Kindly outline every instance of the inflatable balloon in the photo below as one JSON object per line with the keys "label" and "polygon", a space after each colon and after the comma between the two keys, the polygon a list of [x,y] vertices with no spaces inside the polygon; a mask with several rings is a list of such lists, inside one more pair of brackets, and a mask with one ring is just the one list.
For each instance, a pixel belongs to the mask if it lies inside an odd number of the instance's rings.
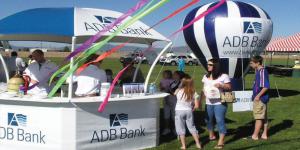
{"label": "inflatable balloon", "polygon": [[[268,14],[262,9],[255,5],[236,1],[228,1],[200,20],[196,22],[190,27],[183,32],[186,42],[191,49],[200,61],[203,66],[207,69],[207,60],[214,58],[219,58],[224,72],[228,74],[233,79],[237,79],[241,78],[249,63],[250,57],[255,54],[260,54],[271,40],[273,29],[273,24]],[[184,25],[188,24],[193,19],[198,15],[217,4],[217,2],[198,7],[188,13],[184,21]]]}

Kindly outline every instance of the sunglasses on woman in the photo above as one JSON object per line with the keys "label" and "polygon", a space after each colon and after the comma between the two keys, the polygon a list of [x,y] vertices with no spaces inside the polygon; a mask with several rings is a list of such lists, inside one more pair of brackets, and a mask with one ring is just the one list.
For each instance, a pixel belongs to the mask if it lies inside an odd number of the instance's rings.
{"label": "sunglasses on woman", "polygon": [[209,66],[213,66],[213,64],[206,64]]}

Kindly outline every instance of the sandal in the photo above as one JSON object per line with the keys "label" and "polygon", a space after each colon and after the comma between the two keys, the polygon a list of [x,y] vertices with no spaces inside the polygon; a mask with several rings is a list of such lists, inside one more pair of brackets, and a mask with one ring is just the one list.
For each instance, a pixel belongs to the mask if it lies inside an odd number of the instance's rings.
{"label": "sandal", "polygon": [[216,139],[215,135],[214,137],[209,137],[210,142],[211,141],[215,141]]}
{"label": "sandal", "polygon": [[268,140],[268,138],[262,137],[260,138],[263,140]]}
{"label": "sandal", "polygon": [[245,140],[251,140],[256,141],[260,139],[258,138],[254,138],[251,136],[246,137],[242,138]]}
{"label": "sandal", "polygon": [[202,148],[202,146],[198,147],[196,146],[197,149],[201,150]]}
{"label": "sandal", "polygon": [[224,144],[222,145],[217,145],[213,148],[216,149],[223,149],[224,148]]}

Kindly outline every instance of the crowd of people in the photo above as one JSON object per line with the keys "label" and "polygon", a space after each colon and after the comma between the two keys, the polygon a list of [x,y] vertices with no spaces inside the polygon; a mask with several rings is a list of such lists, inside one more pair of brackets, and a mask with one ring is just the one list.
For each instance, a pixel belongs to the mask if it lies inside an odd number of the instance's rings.
{"label": "crowd of people", "polygon": [[[37,49],[31,53],[28,57],[28,62],[25,62],[22,58],[18,57],[18,55],[16,51],[11,52],[11,56],[5,59],[9,69],[9,78],[13,77],[16,74],[25,75],[30,77],[30,86],[35,85],[33,88],[28,91],[28,94],[35,95],[47,95],[51,90],[53,86],[49,85],[48,82],[51,76],[58,68],[56,64],[46,59],[42,50]],[[101,60],[100,62],[94,63],[89,64],[88,67],[78,74],[74,74],[72,79],[73,83],[77,84],[75,92],[75,96],[83,97],[94,96],[99,95],[101,83],[112,83],[113,79],[113,73],[111,69],[101,69]],[[123,62],[123,67],[129,65],[128,69],[120,79],[119,84],[122,85],[128,83],[144,83],[144,77],[140,69],[135,69],[133,61],[131,58],[126,58]],[[96,60],[99,55],[93,53],[86,61],[86,63]],[[71,82],[71,78],[68,78],[67,82]]]}
{"label": "crowd of people", "polygon": [[[194,110],[202,108],[202,103],[205,102],[205,121],[209,135],[209,141],[218,140],[215,149],[223,149],[224,147],[227,130],[225,121],[227,108],[227,103],[222,102],[221,97],[216,97],[216,93],[221,93],[227,91],[231,91],[232,88],[229,76],[221,71],[220,65],[218,59],[210,59],[207,64],[208,72],[202,78],[203,89],[199,91],[200,95],[196,92],[193,79],[187,74],[181,71],[176,71],[172,74],[171,70],[165,70],[163,73],[163,78],[160,82],[160,90],[164,92],[168,92],[170,95],[164,98],[164,126],[162,131],[162,135],[166,135],[173,134],[178,136],[182,145],[180,149],[186,149],[185,137],[186,133],[186,127],[194,138],[197,148],[201,149],[198,132],[195,126],[193,112]],[[250,138],[253,140],[264,139],[268,139],[267,132],[268,125],[267,116],[267,104],[269,100],[268,90],[270,87],[267,70],[263,66],[263,58],[260,56],[256,56],[251,59],[250,66],[256,70],[255,80],[253,87],[253,116],[255,120],[255,124],[253,134]],[[218,136],[216,135],[214,129],[216,125],[218,132]],[[262,135],[259,137],[260,130],[263,129]],[[175,123],[175,127],[170,125]]]}
{"label": "crowd of people", "polygon": [[[227,108],[227,103],[221,102],[221,97],[215,96],[226,91],[231,91],[231,84],[229,76],[221,71],[220,64],[218,59],[210,59],[207,64],[208,72],[202,77],[203,90],[196,92],[194,81],[188,74],[184,73],[182,67],[176,71],[164,70],[163,77],[160,83],[160,90],[169,94],[163,101],[163,110],[164,118],[162,134],[165,135],[173,134],[178,136],[182,145],[180,149],[186,149],[185,137],[187,128],[195,140],[197,148],[201,149],[201,144],[199,140],[199,134],[195,126],[194,117],[193,111],[202,108],[202,103],[205,103],[205,123],[206,123],[210,141],[218,140],[215,149],[223,149],[224,147],[227,130],[225,121]],[[253,116],[255,120],[255,125],[253,133],[250,138],[254,140],[263,139],[268,139],[267,128],[268,130],[267,109],[267,104],[269,100],[268,90],[270,87],[268,74],[266,70],[263,66],[263,59],[260,55],[251,58],[250,66],[256,70],[255,78],[253,86]],[[52,89],[47,82],[53,72],[57,70],[57,66],[52,62],[45,59],[44,54],[41,50],[36,50],[30,56],[29,63],[25,63],[22,59],[18,57],[16,52],[12,52],[11,55],[15,64],[15,70],[21,74],[27,75],[31,78],[30,85],[38,84],[27,93],[38,94],[44,93],[47,94]],[[77,88],[75,92],[76,96],[96,96],[100,84],[104,82],[113,82],[113,73],[111,69],[101,70],[101,62],[91,64],[79,74],[73,76],[73,82],[77,82]],[[144,83],[144,78],[140,69],[136,69],[132,59],[126,58],[123,63],[123,67],[130,65],[127,70],[120,79],[119,85],[133,82]],[[86,59],[89,63],[99,56],[95,54]],[[218,130],[218,135],[215,134],[215,125]],[[263,130],[262,135],[258,136],[262,128]]]}

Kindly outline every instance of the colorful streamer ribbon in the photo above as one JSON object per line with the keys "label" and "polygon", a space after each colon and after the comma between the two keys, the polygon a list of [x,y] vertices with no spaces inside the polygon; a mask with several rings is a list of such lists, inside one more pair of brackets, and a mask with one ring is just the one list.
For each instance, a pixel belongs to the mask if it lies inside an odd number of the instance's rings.
{"label": "colorful streamer ribbon", "polygon": [[[186,25],[181,28],[173,33],[170,37],[172,37],[179,33],[180,32],[186,29],[192,25],[197,21],[204,17],[219,7],[227,1],[225,0],[221,0],[218,4],[212,7],[206,11],[202,13],[199,15]],[[106,105],[107,105],[108,101],[109,98],[116,82],[113,82],[110,89],[108,94],[105,98],[103,102],[99,107],[98,112],[103,112]],[[127,67],[120,71],[114,79],[114,80],[118,81],[119,79],[127,68],[128,66]],[[154,47],[150,47],[145,50],[146,51],[151,49]]]}
{"label": "colorful streamer ribbon", "polygon": [[85,50],[91,46],[94,42],[101,38],[104,34],[110,30],[118,24],[119,24],[129,16],[131,15],[146,4],[149,1],[147,0],[140,0],[134,7],[130,9],[124,14],[118,18],[112,23],[107,26],[102,30],[100,31],[95,35],[90,38],[86,41],[79,47],[74,51],[67,56],[65,60],[69,60],[70,58],[75,56],[79,53]]}
{"label": "colorful streamer ribbon", "polygon": [[[63,83],[65,82],[69,75],[71,75],[78,67],[79,66],[83,65],[84,60],[92,54],[94,54],[95,53],[109,41],[124,29],[145,16],[157,9],[170,0],[161,0],[161,1],[157,3],[148,9],[144,11],[139,13],[137,16],[135,16],[132,18],[127,22],[123,24],[111,35],[104,40],[94,45],[87,51],[83,54],[83,58],[77,58],[79,59],[75,65],[61,78],[58,81],[54,87],[49,94],[48,97],[52,97]],[[54,74],[56,75],[63,71],[64,70],[60,69]],[[55,76],[53,75],[50,80],[50,84],[53,80],[53,79]],[[67,69],[65,68],[71,64],[64,66],[63,69]]]}
{"label": "colorful streamer ribbon", "polygon": [[[59,69],[52,75],[50,79],[49,84],[51,84],[53,80],[56,76],[60,74],[64,71],[68,69],[70,67],[70,63],[66,65]],[[80,55],[74,62],[74,63],[78,63],[78,62],[81,58],[84,59],[85,59],[93,53],[88,53],[86,52],[92,49],[98,44],[100,44],[100,42],[98,42],[98,43],[94,45],[85,51],[85,53]],[[142,13],[145,9],[149,8],[154,1],[155,1],[157,0],[152,0],[143,8],[132,18],[124,23],[125,24],[129,22],[136,16],[137,16]],[[117,30],[118,32],[125,28],[126,27],[121,26],[121,28],[120,26],[118,30]],[[98,51],[98,49],[95,50]]]}
{"label": "colorful streamer ribbon", "polygon": [[[200,1],[201,0],[192,0],[191,2],[176,10],[172,13],[155,24],[146,30],[147,31],[162,23],[167,20],[175,16],[184,10]],[[108,52],[105,53],[99,56],[98,58],[102,58],[100,59],[95,60],[97,61],[90,62],[86,64],[85,64],[78,69],[76,74],[78,74],[84,70],[89,64],[98,62],[104,59],[105,57],[109,56],[109,55],[123,47],[127,44],[130,43],[131,40],[127,41],[124,45],[124,43],[113,48],[113,49],[109,50],[109,51],[113,51],[113,52],[109,52],[109,54],[107,54]],[[151,50],[149,49],[152,49],[152,46],[150,47],[145,51]],[[103,59],[103,55],[105,55],[105,56]]]}

